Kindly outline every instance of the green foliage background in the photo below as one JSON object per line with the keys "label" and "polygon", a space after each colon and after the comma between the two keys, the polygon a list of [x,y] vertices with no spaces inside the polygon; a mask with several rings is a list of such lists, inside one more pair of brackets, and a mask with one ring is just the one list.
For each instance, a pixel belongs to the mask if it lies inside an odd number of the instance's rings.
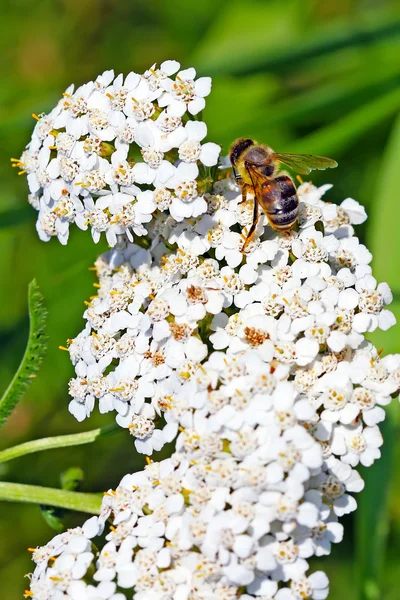
{"label": "green foliage background", "polygon": [[[28,331],[26,296],[28,282],[36,276],[49,311],[48,332],[50,339],[45,361],[36,380],[0,434],[0,448],[39,437],[82,431],[112,422],[112,415],[94,416],[89,423],[77,424],[67,411],[67,381],[73,373],[67,355],[57,348],[82,328],[83,300],[92,294],[93,275],[87,269],[106,245],[94,246],[88,234],[74,230],[67,248],[53,240],[47,244],[39,242],[34,227],[35,213],[26,203],[27,189],[26,180],[10,168],[9,158],[19,156],[34,126],[30,114],[49,110],[70,82],[83,83],[109,67],[119,71],[141,70],[170,57],[215,78],[205,114],[211,140],[221,143],[225,152],[235,136],[254,136],[282,151],[321,153],[338,159],[340,167],[330,174],[312,174],[316,184],[328,179],[336,185],[327,198],[336,203],[351,195],[366,206],[370,218],[357,232],[373,251],[375,276],[390,283],[395,294],[394,311],[400,316],[399,230],[400,98],[400,4],[393,0],[198,0],[194,3],[183,0],[3,0],[0,27],[0,50],[3,65],[0,81],[0,301],[0,391],[6,388],[22,356]],[[395,468],[399,458],[396,404],[385,426],[386,441],[382,460],[366,473],[367,484],[357,516],[347,519],[345,541],[316,566],[326,569],[331,579],[331,599],[395,600],[399,598],[397,569],[400,544],[400,479]],[[135,456],[130,436],[121,432],[88,446],[52,451],[25,457],[0,465],[1,480],[60,487],[60,474],[71,466],[82,466],[85,476],[81,490],[97,492],[117,484],[123,473],[142,467],[142,459]],[[19,600],[25,587],[23,575],[32,570],[27,547],[44,543],[54,534],[35,506],[2,504],[0,514],[0,566],[1,598]],[[386,352],[400,351],[400,325],[389,332],[374,335],[374,342]],[[67,525],[78,523],[82,515],[70,515]]]}

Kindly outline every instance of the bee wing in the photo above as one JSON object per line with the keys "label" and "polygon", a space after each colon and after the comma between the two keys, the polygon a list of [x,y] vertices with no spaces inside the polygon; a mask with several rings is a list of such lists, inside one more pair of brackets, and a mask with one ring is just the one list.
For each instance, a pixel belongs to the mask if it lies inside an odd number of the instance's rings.
{"label": "bee wing", "polygon": [[274,152],[273,159],[284,165],[288,168],[298,173],[304,174],[308,174],[313,170],[323,170],[329,168],[334,168],[338,166],[338,164],[335,160],[325,157],[308,154],[297,154],[275,153]]}
{"label": "bee wing", "polygon": [[265,175],[253,166],[248,166],[247,170],[250,176],[254,193],[255,200],[259,203],[263,210],[265,209],[265,202],[268,201],[268,197],[270,196],[272,202],[275,193],[280,191],[280,187],[276,180]]}
{"label": "bee wing", "polygon": [[259,201],[262,196],[263,192],[262,191],[262,186],[266,184],[273,185],[273,179],[265,175],[257,168],[252,165],[250,165],[245,168],[249,174],[251,179],[255,197]]}

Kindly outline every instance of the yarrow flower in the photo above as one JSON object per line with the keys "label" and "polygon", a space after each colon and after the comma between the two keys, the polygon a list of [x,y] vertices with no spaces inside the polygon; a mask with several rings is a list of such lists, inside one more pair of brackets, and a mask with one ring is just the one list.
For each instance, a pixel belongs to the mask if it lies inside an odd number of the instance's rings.
{"label": "yarrow flower", "polygon": [[[242,488],[243,465],[224,451],[208,465],[204,459],[199,462],[188,461],[184,453],[177,452],[171,458],[158,463],[149,463],[143,472],[125,476],[116,490],[109,490],[104,496],[100,516],[89,519],[83,526],[56,537],[46,547],[33,549],[33,559],[37,566],[31,578],[31,588],[34,598],[53,597],[89,598],[102,597],[121,600],[126,594],[115,594],[116,589],[128,589],[143,598],[188,598],[197,593],[214,598],[237,598],[238,586],[247,587],[246,599],[262,596],[279,599],[326,598],[328,591],[328,580],[321,571],[307,576],[307,558],[314,554],[312,546],[306,542],[307,533],[315,539],[315,547],[340,541],[342,530],[331,515],[329,507],[323,505],[320,492],[310,492],[301,506],[282,489],[272,493],[266,491],[269,485],[265,479],[250,479],[250,487]],[[102,549],[88,551],[92,537],[103,533],[105,528],[106,542]],[[289,510],[281,532],[270,533],[270,525]],[[227,478],[223,487],[217,482],[221,477]],[[281,586],[280,579],[289,584]]]}
{"label": "yarrow flower", "polygon": [[[325,600],[330,587],[324,572],[309,573],[309,559],[326,555],[344,537],[340,518],[356,509],[355,496],[365,485],[356,468],[374,464],[383,441],[378,425],[385,417],[384,408],[400,388],[400,355],[382,357],[363,333],[392,326],[396,320],[387,307],[393,299],[388,284],[375,281],[370,265],[372,256],[356,237],[354,227],[366,219],[365,210],[350,197],[337,206],[321,200],[330,187],[303,183],[297,190],[301,207],[298,227],[282,234],[271,229],[261,215],[254,238],[243,248],[252,220],[253,200],[243,201],[235,182],[216,173],[219,148],[203,141],[207,126],[191,117],[201,111],[212,82],[207,78],[196,79],[194,68],[178,72],[179,65],[171,60],[140,75],[132,73],[126,79],[108,72],[75,92],[71,89],[54,112],[38,121],[25,161],[34,182],[44,181],[35,191],[40,223],[53,208],[53,190],[70,182],[66,195],[73,203],[73,220],[82,226],[90,223],[95,240],[104,230],[112,248],[95,262],[97,294],[86,303],[85,327],[67,346],[76,373],[69,383],[69,410],[80,422],[90,416],[96,405],[101,413],[114,412],[117,423],[129,431],[137,451],[148,456],[145,470],[124,477],[117,488],[104,494],[100,515],[33,552],[35,568],[28,594],[33,600],[88,599],[213,600]],[[175,450],[170,458],[154,463],[149,456],[171,442]],[[42,141],[52,136],[58,155],[51,158]],[[105,532],[105,544],[96,546],[87,540]],[[131,144],[137,144],[142,161],[132,162]],[[53,229],[58,232],[60,219],[54,218]]]}
{"label": "yarrow flower", "polygon": [[[106,71],[95,80],[76,88],[70,85],[50,114],[33,115],[37,122],[30,141],[20,159],[13,159],[13,166],[20,167],[20,173],[26,173],[30,192],[28,200],[38,212],[37,229],[40,238],[45,242],[56,235],[62,244],[67,244],[70,224],[74,223],[81,229],[90,228],[95,243],[104,232],[108,242],[113,247],[119,235],[125,235],[133,242],[133,236],[146,235],[146,226],[155,211],[169,211],[176,220],[205,212],[207,205],[202,196],[209,186],[210,169],[215,170],[221,147],[211,142],[200,144],[207,134],[207,125],[200,120],[191,120],[205,107],[205,98],[211,91],[211,79],[207,77],[196,78],[195,69],[188,69],[178,72],[180,65],[175,61],[164,61],[158,69],[155,64],[142,75],[132,72],[125,77],[121,74],[115,77],[113,71]],[[168,200],[160,201],[161,194],[168,195]]]}
{"label": "yarrow flower", "polygon": [[[70,569],[64,594],[122,599],[121,588],[136,596],[158,600],[196,597],[241,598],[322,599],[328,596],[328,580],[322,572],[308,574],[310,557],[329,554],[332,544],[340,542],[344,531],[339,519],[356,508],[355,494],[364,487],[356,466],[370,466],[379,457],[382,440],[378,424],[385,418],[383,408],[399,390],[400,356],[381,357],[371,343],[364,340],[359,322],[367,322],[384,329],[395,320],[385,306],[391,301],[389,286],[375,282],[364,251],[352,265],[339,266],[336,253],[346,239],[353,239],[352,214],[344,211],[334,230],[333,219],[325,222],[321,190],[304,183],[298,190],[303,214],[318,209],[319,221],[332,231],[325,233],[308,219],[289,235],[276,233],[266,227],[242,255],[243,238],[237,231],[244,213],[240,195],[225,190],[229,182],[216,182],[214,193],[206,195],[207,213],[180,223],[158,214],[149,227],[148,249],[120,240],[118,246],[97,260],[98,294],[87,304],[85,328],[67,347],[77,375],[70,381],[70,410],[80,421],[90,415],[97,401],[101,412],[115,411],[117,422],[132,434],[137,451],[150,455],[168,442],[175,442],[174,456],[159,463],[149,461],[145,471],[124,477],[119,487],[106,493],[96,527],[101,531],[109,518],[113,523],[103,548],[92,556],[85,575],[76,581]],[[56,597],[52,578],[58,563],[74,565],[67,546],[53,564],[45,550],[34,551],[41,558],[31,580],[35,598]],[[355,201],[345,201],[359,218],[364,212]],[[213,253],[213,239],[219,229],[217,249],[228,248],[229,253]]]}

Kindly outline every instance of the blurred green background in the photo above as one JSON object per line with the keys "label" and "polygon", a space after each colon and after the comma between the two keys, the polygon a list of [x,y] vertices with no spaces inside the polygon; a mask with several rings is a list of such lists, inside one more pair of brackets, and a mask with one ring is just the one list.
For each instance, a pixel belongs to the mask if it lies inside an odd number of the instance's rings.
{"label": "blurred green background", "polygon": [[[92,294],[93,275],[87,269],[106,245],[94,246],[88,233],[73,230],[68,248],[53,240],[47,244],[39,242],[34,228],[35,212],[26,204],[27,181],[10,168],[9,157],[19,157],[34,127],[30,114],[49,110],[70,82],[81,84],[109,67],[126,73],[172,57],[215,79],[205,113],[210,139],[222,144],[225,152],[237,136],[254,136],[281,151],[321,153],[339,160],[339,168],[330,173],[312,175],[316,184],[329,180],[336,185],[327,198],[336,203],[351,195],[366,206],[370,218],[357,232],[373,251],[376,278],[388,281],[395,294],[394,310],[400,317],[400,211],[398,178],[400,167],[400,2],[384,0],[291,0],[287,1],[163,0],[3,0],[0,28],[0,50],[3,64],[0,81],[1,114],[0,199],[0,391],[6,387],[23,353],[28,327],[26,301],[27,283],[36,276],[49,308],[49,350],[38,377],[0,434],[0,448],[39,437],[81,431],[112,422],[112,415],[94,416],[89,423],[77,424],[67,410],[67,382],[73,372],[67,355],[57,348],[82,328],[83,300]],[[400,547],[400,478],[394,467],[400,456],[396,420],[397,405],[385,425],[386,442],[382,460],[368,471],[366,490],[360,497],[360,510],[346,521],[345,541],[328,558],[313,564],[326,570],[331,580],[331,599],[398,600],[398,554]],[[99,491],[116,485],[123,474],[141,466],[128,435],[121,431],[92,445],[36,454],[0,465],[0,479],[58,487],[60,474],[68,467],[80,465],[85,472],[84,491]],[[1,599],[18,600],[27,584],[22,576],[32,569],[27,547],[45,543],[54,534],[40,515],[39,507],[2,503],[0,515],[0,563]],[[386,352],[400,351],[400,328],[374,335],[374,342]],[[70,515],[68,525],[79,522],[83,515]]]}

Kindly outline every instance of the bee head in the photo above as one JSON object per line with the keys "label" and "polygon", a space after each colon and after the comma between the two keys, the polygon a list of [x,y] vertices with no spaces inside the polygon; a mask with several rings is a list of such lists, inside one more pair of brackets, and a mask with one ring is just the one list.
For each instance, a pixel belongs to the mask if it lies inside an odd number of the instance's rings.
{"label": "bee head", "polygon": [[249,138],[238,138],[232,145],[230,149],[230,160],[233,166],[237,161],[242,154],[246,150],[251,146],[254,146],[255,141]]}

